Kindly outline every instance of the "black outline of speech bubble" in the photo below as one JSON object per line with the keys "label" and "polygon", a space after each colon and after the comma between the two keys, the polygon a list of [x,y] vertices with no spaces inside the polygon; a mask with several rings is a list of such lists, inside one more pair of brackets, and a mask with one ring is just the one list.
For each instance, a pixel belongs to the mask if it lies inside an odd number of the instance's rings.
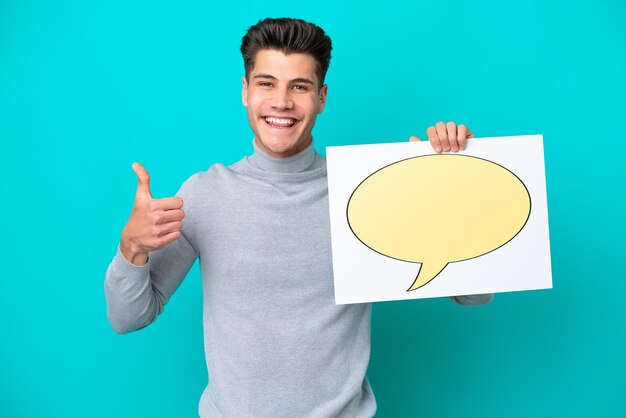
{"label": "black outline of speech bubble", "polygon": [[466,155],[452,154],[429,154],[419,156],[411,157],[394,162],[379,169],[369,175],[357,185],[351,194],[346,207],[346,219],[349,227],[354,236],[364,245],[373,251],[386,257],[400,261],[420,264],[420,268],[413,283],[415,283],[424,263],[422,262],[414,262],[401,259],[380,252],[363,242],[355,232],[351,226],[348,214],[350,203],[354,194],[362,184],[377,173],[392,165],[417,158],[430,157],[449,156],[454,157],[473,158],[485,161],[497,165],[515,176],[525,189],[529,200],[529,208],[527,217],[522,226],[511,238],[499,246],[485,253],[464,259],[452,261],[445,264],[441,270],[427,282],[413,290],[419,289],[432,281],[446,268],[448,264],[469,260],[486,255],[504,246],[516,237],[524,228],[528,221],[532,212],[532,199],[529,191],[525,184],[517,175],[507,168],[493,161],[478,157]]}

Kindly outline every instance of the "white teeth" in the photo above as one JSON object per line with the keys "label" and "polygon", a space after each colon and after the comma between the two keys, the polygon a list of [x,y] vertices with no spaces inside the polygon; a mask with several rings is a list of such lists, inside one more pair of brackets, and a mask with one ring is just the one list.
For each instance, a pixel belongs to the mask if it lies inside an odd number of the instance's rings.
{"label": "white teeth", "polygon": [[293,125],[295,122],[295,120],[291,119],[282,119],[271,117],[266,117],[265,120],[269,123],[284,125]]}

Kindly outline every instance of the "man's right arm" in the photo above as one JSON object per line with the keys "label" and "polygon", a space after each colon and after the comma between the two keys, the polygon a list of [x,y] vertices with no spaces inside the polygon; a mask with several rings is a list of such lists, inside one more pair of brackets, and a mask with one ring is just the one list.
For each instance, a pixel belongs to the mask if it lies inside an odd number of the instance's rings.
{"label": "man's right arm", "polygon": [[149,189],[149,174],[140,164],[134,163],[133,168],[138,178],[138,186],[132,211],[128,221],[122,232],[122,236],[118,250],[107,270],[105,282],[105,293],[107,305],[107,316],[114,329],[119,333],[125,333],[142,328],[154,321],[191,267],[198,254],[186,235],[182,223],[184,216],[182,208],[183,202],[180,197],[153,199]]}
{"label": "man's right arm", "polygon": [[183,233],[178,240],[161,250],[150,252],[149,257],[145,265],[137,266],[126,259],[119,248],[107,270],[105,282],[105,294],[108,319],[115,331],[122,334],[143,328],[153,322],[162,311],[164,306],[183,280],[197,257],[197,253]]}

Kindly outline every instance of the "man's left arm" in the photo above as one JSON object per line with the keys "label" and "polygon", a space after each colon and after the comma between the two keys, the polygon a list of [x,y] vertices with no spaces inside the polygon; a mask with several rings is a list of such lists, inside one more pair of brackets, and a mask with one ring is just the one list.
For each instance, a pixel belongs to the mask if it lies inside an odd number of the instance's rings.
{"label": "man's left arm", "polygon": [[[449,122],[445,123],[440,121],[434,126],[430,126],[426,131],[429,141],[434,151],[438,153],[445,152],[456,152],[459,150],[465,150],[467,139],[474,138],[474,134],[463,124],[458,125],[454,122]],[[452,296],[451,299],[458,304],[467,306],[480,305],[490,303],[495,295],[491,294],[464,295],[460,296]],[[421,141],[421,139],[415,136],[411,136],[409,140],[412,142]]]}

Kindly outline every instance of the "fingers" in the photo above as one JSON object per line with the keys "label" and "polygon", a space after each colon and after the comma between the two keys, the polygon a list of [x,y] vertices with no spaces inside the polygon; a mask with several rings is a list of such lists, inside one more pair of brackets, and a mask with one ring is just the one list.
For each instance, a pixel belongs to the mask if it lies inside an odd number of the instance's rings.
{"label": "fingers", "polygon": [[437,134],[436,128],[432,126],[428,128],[426,132],[429,139],[429,141],[433,149],[438,153],[442,152],[442,148],[441,143]]}
{"label": "fingers", "polygon": [[459,145],[457,135],[457,127],[455,123],[456,122],[449,122],[446,124],[446,128],[450,145],[450,150],[453,152],[457,152],[459,148]]}
{"label": "fingers", "polygon": [[422,141],[421,139],[415,136],[411,136],[409,139],[410,142],[418,142]]}
{"label": "fingers", "polygon": [[168,210],[162,211],[160,215],[157,216],[156,220],[156,224],[164,224],[177,221],[182,221],[184,218],[184,211],[181,209],[174,209],[172,210]]}
{"label": "fingers", "polygon": [[466,144],[467,132],[467,128],[464,124],[459,124],[457,128],[458,136],[458,144],[460,149],[464,151]]}
{"label": "fingers", "polygon": [[159,248],[162,248],[168,245],[177,240],[180,236],[180,231],[176,230],[178,231],[171,232],[162,236],[158,238],[158,244]]}
{"label": "fingers", "polygon": [[148,172],[140,163],[136,162],[131,165],[133,170],[137,176],[138,182],[136,194],[136,198],[151,198],[150,185],[150,178]]}
{"label": "fingers", "polygon": [[435,126],[436,132],[438,136],[441,145],[441,149],[445,152],[451,151],[450,150],[450,143],[448,138],[448,134],[446,126],[447,125],[443,122],[438,122]]}
{"label": "fingers", "polygon": [[[177,239],[183,228],[183,222],[179,220],[161,223],[154,223],[147,229],[143,240],[146,244],[145,247],[151,251],[153,250],[160,249]],[[174,234],[176,238],[173,238]]]}
{"label": "fingers", "polygon": [[183,225],[181,221],[174,221],[176,222],[171,222],[164,224],[155,226],[154,236],[159,239],[173,232],[180,231],[182,230]]}
{"label": "fingers", "polygon": [[470,129],[466,127],[467,131],[467,137],[465,138],[475,138],[474,134],[469,130]]}
{"label": "fingers", "polygon": [[[150,250],[159,249],[164,247],[177,239],[179,235],[175,234],[181,231],[183,227],[184,211],[181,209],[175,209],[167,210],[151,208],[151,211],[148,215],[143,236],[145,237],[146,247]],[[153,203],[158,201],[153,199]]]}
{"label": "fingers", "polygon": [[166,210],[181,209],[183,205],[183,200],[179,197],[173,197],[169,198],[153,199],[150,204],[150,210]]}
{"label": "fingers", "polygon": [[451,151],[454,152],[465,149],[467,144],[467,138],[474,138],[474,134],[464,125],[459,123],[458,127],[455,122],[450,122],[446,123],[442,122],[438,122],[434,127],[430,126],[426,131],[431,145],[434,151],[438,153]]}

